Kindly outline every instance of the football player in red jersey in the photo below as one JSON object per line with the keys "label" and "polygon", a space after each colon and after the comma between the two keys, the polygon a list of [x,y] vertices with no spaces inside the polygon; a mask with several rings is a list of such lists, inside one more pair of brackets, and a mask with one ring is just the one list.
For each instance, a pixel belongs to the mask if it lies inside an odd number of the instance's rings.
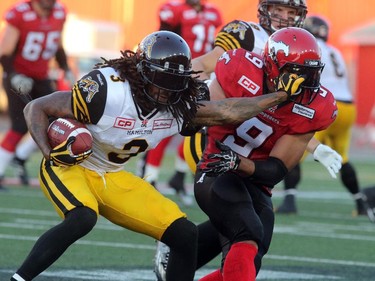
{"label": "football player in red jersey", "polygon": [[[356,170],[349,160],[350,143],[352,132],[352,128],[355,122],[356,116],[356,107],[349,87],[348,78],[345,62],[339,50],[334,47],[327,42],[329,34],[329,25],[327,19],[316,15],[307,17],[303,27],[316,37],[322,52],[322,60],[325,64],[325,68],[322,77],[322,84],[329,88],[335,96],[340,113],[334,124],[327,129],[316,134],[315,137],[320,141],[324,143],[329,143],[333,148],[339,152],[343,159],[342,163],[342,167],[340,171],[341,181],[351,195],[354,200],[356,208],[352,215],[367,215],[372,222],[375,222],[375,217],[373,209],[369,206],[365,195],[361,192]],[[285,193],[283,201],[275,210],[279,214],[293,214],[297,213],[297,206],[295,200],[297,192],[297,187],[301,178],[301,168],[299,164],[284,178],[284,187]]]}
{"label": "football player in red jersey", "polygon": [[[68,80],[75,80],[67,64],[67,58],[61,40],[61,35],[66,17],[66,11],[63,5],[55,0],[32,0],[17,3],[8,10],[5,14],[5,25],[0,43],[0,61],[4,70],[3,84],[8,100],[8,109],[11,122],[11,127],[0,144],[0,179],[4,176],[5,169],[11,161],[18,143],[27,132],[27,126],[22,111],[28,101],[50,93],[54,90],[48,77],[49,62],[52,58],[56,58],[60,68],[63,69]],[[3,187],[0,180],[0,189]]]}
{"label": "football player in red jersey", "polygon": [[200,56],[212,50],[217,28],[222,24],[222,19],[220,11],[212,4],[198,0],[186,0],[185,2],[171,1],[161,5],[159,12],[160,30],[167,30],[175,32],[184,38],[190,47],[193,58]]}
{"label": "football player in red jersey", "polygon": [[[193,58],[198,57],[212,50],[217,28],[222,24],[222,19],[220,11],[212,4],[198,0],[187,0],[185,1],[172,1],[162,4],[159,10],[160,30],[167,30],[175,32],[184,38],[188,44],[191,50]],[[143,160],[139,164],[140,175],[142,175],[150,182],[157,186],[156,182],[158,178],[159,171],[164,153],[169,143],[172,141],[173,137],[169,137],[164,140],[154,149],[148,152]],[[183,152],[183,142],[181,142],[178,147],[175,166],[176,172],[168,182],[169,186],[175,189],[177,194],[184,205],[189,206],[193,203],[193,199],[187,193],[185,189],[184,182],[185,176],[189,169],[184,159]]]}
{"label": "football player in red jersey", "polygon": [[[285,27],[302,27],[307,13],[307,5],[305,0],[298,1],[286,0],[259,0],[258,13],[259,23],[249,22],[239,20],[235,20],[225,25],[220,31],[215,39],[215,46],[213,50],[193,60],[193,69],[198,71],[200,70],[205,73],[200,74],[201,78],[209,79],[210,73],[214,71],[216,63],[219,57],[226,51],[237,48],[242,48],[260,54],[270,34],[279,29]],[[335,177],[341,167],[341,156],[329,147],[325,145],[321,145],[314,137],[310,142],[307,150],[314,155],[314,158],[327,168],[332,177]],[[185,158],[191,169],[195,170],[196,163],[200,156],[195,154],[203,148],[192,149],[193,143],[197,144],[204,143],[204,139],[200,134],[196,134],[195,139],[186,138],[185,142],[184,153]]]}
{"label": "football player in red jersey", "polygon": [[[237,48],[242,48],[260,55],[270,34],[283,27],[302,27],[307,13],[307,5],[305,0],[298,1],[288,0],[259,0],[258,9],[257,8],[259,23],[238,20],[234,20],[224,25],[216,36],[213,50],[200,57],[193,59],[193,69],[199,71],[204,71],[200,75],[201,78],[209,79],[211,74],[214,70],[219,57],[225,52]],[[308,151],[314,154],[314,158],[324,165],[334,178],[341,167],[341,156],[329,147],[325,145],[321,145],[315,138],[309,142]],[[218,241],[214,235],[210,235],[212,226],[208,222],[198,226],[200,234],[200,245],[209,245],[198,253],[198,268],[206,263],[218,254],[220,249]],[[184,157],[191,170],[194,173],[196,169],[196,165],[200,159],[206,143],[206,135],[203,130],[202,133],[198,133],[191,137],[186,137],[184,141]],[[155,257],[155,270],[158,280],[163,280],[164,273],[167,266],[168,248],[158,242],[157,251]]]}
{"label": "football player in red jersey", "polygon": [[210,89],[216,89],[211,96],[212,100],[236,97],[257,96],[290,84],[290,80],[284,77],[286,73],[305,78],[295,99],[291,101],[270,108],[250,119],[235,125],[213,126],[208,128],[207,145],[195,175],[194,193],[198,204],[207,215],[222,238],[225,257],[221,268],[200,280],[226,280],[247,281],[254,280],[260,267],[260,260],[268,251],[273,233],[274,215],[271,197],[272,189],[300,160],[309,142],[316,132],[326,128],[336,119],[337,109],[335,99],[329,90],[320,85],[320,76],[324,66],[321,60],[320,48],[313,35],[301,28],[289,27],[274,32],[269,38],[264,49],[263,57],[242,49],[237,49],[223,54],[219,60],[215,69],[216,79],[211,82]]}
{"label": "football player in red jersey", "polygon": [[[191,70],[191,52],[185,40],[175,33],[167,31],[159,31],[148,35],[141,42],[136,52],[129,50],[121,52],[121,57],[104,61],[74,84],[72,91],[58,91],[27,103],[24,112],[30,133],[38,145],[44,157],[40,166],[39,176],[41,188],[48,199],[63,220],[58,224],[47,231],[37,240],[33,248],[11,280],[16,281],[32,280],[51,265],[75,242],[90,232],[95,225],[99,215],[120,226],[161,241],[170,247],[169,264],[166,275],[166,280],[193,281],[196,267],[198,233],[196,227],[173,201],[164,196],[145,180],[132,174],[124,169],[128,160],[154,147],[164,138],[176,134],[193,134],[202,126],[242,122],[268,108],[293,98],[304,79],[290,75],[288,85],[292,83],[294,91],[287,90],[288,86],[282,86],[276,92],[261,96],[207,101],[209,93],[206,84],[194,77],[197,73]],[[74,155],[70,148],[75,139],[71,138],[51,150],[47,136],[49,117],[59,117],[72,118],[85,123],[93,138],[92,152]]]}

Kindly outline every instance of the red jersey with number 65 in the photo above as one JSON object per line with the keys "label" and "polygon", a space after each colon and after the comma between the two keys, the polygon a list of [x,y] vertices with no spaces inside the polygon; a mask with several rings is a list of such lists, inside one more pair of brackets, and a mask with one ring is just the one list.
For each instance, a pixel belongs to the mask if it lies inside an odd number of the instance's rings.
{"label": "red jersey with number 65", "polygon": [[[204,153],[206,157],[210,153],[218,152],[215,143],[215,139],[219,140],[230,147],[235,152],[243,156],[253,160],[267,158],[275,144],[281,136],[286,135],[303,134],[318,131],[325,129],[335,120],[337,113],[337,108],[335,100],[331,92],[322,86],[311,103],[307,104],[310,97],[304,96],[304,100],[300,103],[288,102],[268,109],[262,112],[255,117],[236,125],[214,126],[208,128],[208,143]],[[251,97],[266,94],[265,83],[265,77],[262,58],[257,54],[241,49],[225,52],[220,58],[216,66],[215,73],[218,81],[228,98],[233,97]]]}
{"label": "red jersey with number 65", "polygon": [[193,58],[203,55],[212,49],[216,33],[216,29],[222,24],[222,18],[218,9],[209,3],[202,4],[202,9],[198,12],[191,6],[185,3],[175,1],[171,1],[161,6],[159,13],[160,24],[165,23],[173,29],[169,31],[172,31],[179,34],[188,44],[191,50]]}
{"label": "red jersey with number 65", "polygon": [[14,66],[16,72],[24,74],[29,77],[36,79],[46,79],[48,76],[48,64],[50,59],[54,57],[61,42],[61,35],[66,16],[66,12],[64,7],[60,3],[56,3],[50,16],[45,18],[40,18],[32,8],[31,1],[18,3],[5,13],[5,20],[19,30],[20,36],[15,55]]}

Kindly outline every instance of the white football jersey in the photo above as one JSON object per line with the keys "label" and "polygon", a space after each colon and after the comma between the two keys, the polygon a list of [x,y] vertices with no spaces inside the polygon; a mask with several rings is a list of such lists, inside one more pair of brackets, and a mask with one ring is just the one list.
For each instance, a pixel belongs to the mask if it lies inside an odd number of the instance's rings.
{"label": "white football jersey", "polygon": [[269,37],[269,36],[265,29],[259,24],[251,22],[248,22],[248,23],[252,30],[254,35],[254,47],[252,51],[260,55],[262,55],[264,51],[264,48]]}
{"label": "white football jersey", "polygon": [[321,84],[332,92],[336,100],[348,102],[351,102],[353,99],[351,91],[349,87],[346,66],[345,62],[341,54],[337,49],[323,41],[322,39],[317,39],[319,45],[321,49],[322,55],[322,62],[325,63],[325,66],[321,76]]}
{"label": "white football jersey", "polygon": [[133,99],[129,83],[120,79],[118,73],[112,68],[108,67],[92,71],[80,79],[76,84],[73,90],[73,110],[77,119],[87,124],[87,126],[93,137],[92,155],[85,161],[81,165],[87,168],[101,173],[117,171],[123,169],[125,163],[132,157],[140,153],[153,148],[163,139],[167,137],[179,133],[179,128],[176,119],[167,111],[162,112],[155,110],[144,116],[140,109],[135,103]]}

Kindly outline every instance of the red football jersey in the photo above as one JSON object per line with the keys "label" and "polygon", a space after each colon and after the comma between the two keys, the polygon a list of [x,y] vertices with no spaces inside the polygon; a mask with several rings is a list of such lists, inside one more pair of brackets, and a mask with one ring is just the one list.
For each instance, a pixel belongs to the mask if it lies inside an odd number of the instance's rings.
{"label": "red football jersey", "polygon": [[188,4],[174,1],[172,1],[165,4],[160,7],[159,16],[160,22],[164,22],[179,31],[179,35],[185,39],[191,50],[193,58],[203,55],[212,49],[216,33],[216,29],[222,24],[222,18],[218,9],[209,3],[202,4],[202,10],[198,12]]}
{"label": "red football jersey", "polygon": [[61,41],[61,35],[66,16],[65,8],[61,4],[56,3],[51,14],[48,18],[40,18],[32,8],[30,1],[18,3],[5,13],[5,20],[10,24],[17,28],[20,32],[20,36],[15,55],[14,67],[16,71],[34,79],[46,79],[48,75],[48,64],[50,59],[54,57]]}
{"label": "red football jersey", "polygon": [[[322,87],[314,99],[309,105],[304,105],[292,102],[288,102],[278,106],[275,106],[240,124],[223,126],[214,126],[208,128],[208,144],[204,153],[207,154],[217,152],[215,144],[216,139],[224,143],[237,153],[252,160],[267,158],[274,145],[281,136],[285,135],[302,134],[325,129],[335,120],[337,113],[337,108],[335,100],[331,92]],[[237,49],[226,53],[219,59],[215,71],[217,79],[226,94],[227,97],[251,97],[264,94],[264,75],[262,58],[257,54],[241,49]],[[306,102],[310,97],[305,97]]]}

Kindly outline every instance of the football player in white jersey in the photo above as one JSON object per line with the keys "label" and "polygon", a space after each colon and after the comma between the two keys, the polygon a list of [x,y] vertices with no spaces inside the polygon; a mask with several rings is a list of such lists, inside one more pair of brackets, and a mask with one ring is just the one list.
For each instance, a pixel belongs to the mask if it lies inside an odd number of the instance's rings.
{"label": "football player in white jersey", "polygon": [[[337,102],[339,113],[333,124],[327,129],[315,134],[316,139],[322,142],[328,144],[342,156],[342,167],[340,171],[342,183],[351,194],[355,202],[356,208],[352,215],[367,215],[372,222],[375,222],[375,218],[373,210],[366,201],[366,197],[361,192],[356,172],[349,160],[349,153],[352,130],[356,117],[356,109],[352,94],[349,85],[348,77],[345,62],[339,50],[334,47],[327,42],[329,34],[329,25],[328,20],[321,16],[314,15],[306,18],[304,28],[310,32],[316,37],[322,53],[322,60],[325,64],[324,71],[321,80],[323,85],[329,89],[334,95]],[[296,189],[301,177],[300,165],[298,165],[284,178],[285,190],[285,196],[283,202],[276,210],[278,213],[289,214],[297,212],[297,207],[295,201]]]}
{"label": "football player in white jersey", "polygon": [[[191,54],[187,43],[177,34],[167,31],[159,31],[146,36],[140,44],[137,51],[125,50],[119,59],[106,60],[76,82],[72,90],[56,92],[28,103],[24,111],[30,133],[39,146],[44,157],[40,169],[40,180],[41,188],[63,220],[46,232],[38,239],[30,253],[11,279],[18,281],[32,280],[56,261],[70,245],[90,232],[95,225],[99,215],[124,228],[147,235],[163,242],[170,247],[169,265],[165,280],[193,281],[196,266],[198,233],[196,226],[186,218],[186,214],[182,212],[174,202],[164,196],[145,180],[123,169],[127,161],[138,154],[154,147],[165,137],[176,134],[192,134],[202,126],[241,122],[270,107],[289,99],[293,92],[281,87],[277,92],[253,98],[236,98],[209,102],[204,99],[209,96],[206,84],[194,77],[191,67]],[[86,124],[93,137],[93,145],[91,149],[79,155],[73,155],[70,148],[75,139],[71,137],[55,148],[50,147],[47,136],[49,117],[59,117],[72,118]],[[291,83],[295,93],[299,91],[299,84],[305,79],[290,74],[288,88]],[[215,89],[210,89],[211,96],[215,97]]]}

